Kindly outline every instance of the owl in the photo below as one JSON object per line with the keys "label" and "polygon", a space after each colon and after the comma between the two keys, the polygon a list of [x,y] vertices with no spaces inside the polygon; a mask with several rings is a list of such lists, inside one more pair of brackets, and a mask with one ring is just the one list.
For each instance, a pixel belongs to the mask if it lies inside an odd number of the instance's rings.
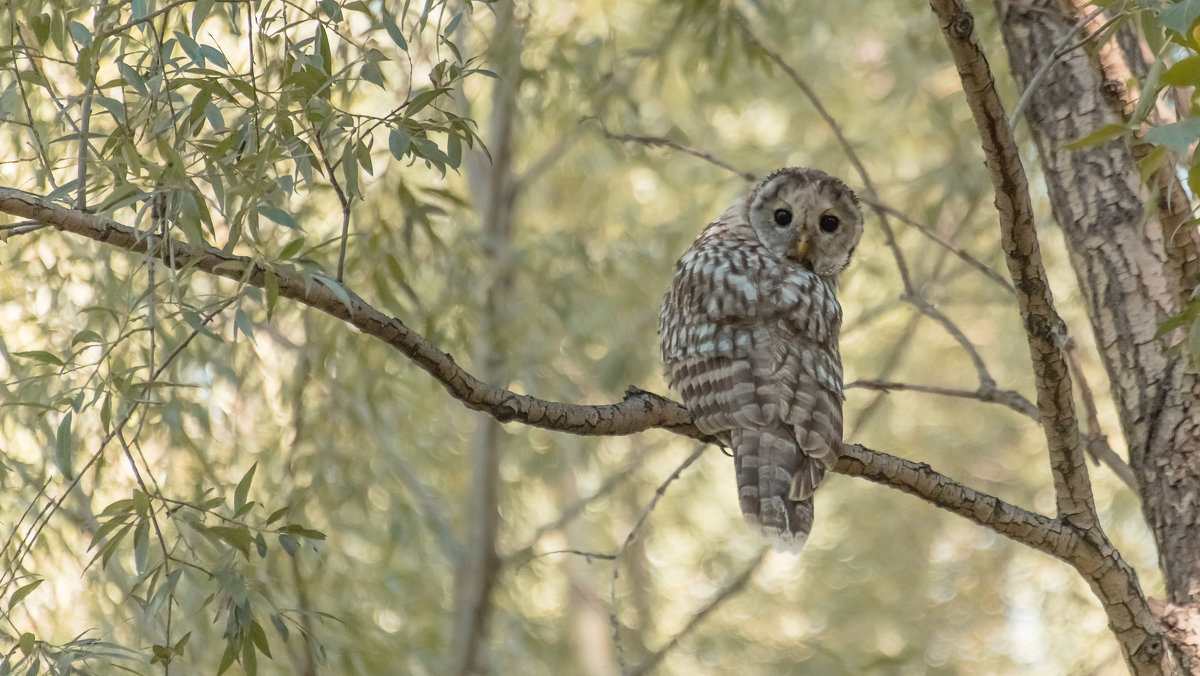
{"label": "owl", "polygon": [[837,276],[846,268],[863,232],[863,220],[857,197],[842,181],[816,169],[785,168],[775,171],[704,230],[676,264],[674,280],[665,297],[659,323],[660,350],[669,383],[679,391],[699,430],[716,437],[733,452],[740,508],[746,520],[764,533],[780,550],[799,551],[813,526],[813,491],[838,458],[842,437],[843,374],[838,344],[842,310],[836,297]]}

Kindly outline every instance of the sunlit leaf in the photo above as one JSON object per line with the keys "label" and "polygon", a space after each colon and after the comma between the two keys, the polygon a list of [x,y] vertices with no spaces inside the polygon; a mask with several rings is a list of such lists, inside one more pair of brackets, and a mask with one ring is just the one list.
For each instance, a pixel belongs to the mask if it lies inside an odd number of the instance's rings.
{"label": "sunlit leaf", "polygon": [[68,479],[74,479],[72,464],[74,451],[74,442],[72,429],[73,413],[69,411],[61,418],[56,435],[56,444],[55,463],[60,472]]}
{"label": "sunlit leaf", "polygon": [[234,497],[234,506],[235,510],[240,509],[246,502],[247,496],[257,468],[258,464],[256,461],[246,472],[236,486]]}
{"label": "sunlit leaf", "polygon": [[40,586],[44,581],[44,579],[38,579],[30,583],[24,585],[20,587],[11,594],[9,599],[7,608],[9,612],[18,604]]}

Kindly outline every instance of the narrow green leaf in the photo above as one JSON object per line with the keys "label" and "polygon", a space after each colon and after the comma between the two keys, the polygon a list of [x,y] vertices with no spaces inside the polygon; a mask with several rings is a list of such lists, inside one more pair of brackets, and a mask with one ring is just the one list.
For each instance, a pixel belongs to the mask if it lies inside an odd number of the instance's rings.
{"label": "narrow green leaf", "polygon": [[1160,15],[1161,23],[1167,28],[1183,35],[1187,35],[1200,13],[1200,0],[1184,0],[1171,5],[1162,11]]}
{"label": "narrow green leaf", "polygon": [[326,539],[326,535],[322,532],[295,524],[290,524],[281,529],[282,532],[300,536],[309,539],[322,541]]}
{"label": "narrow green leaf", "polygon": [[134,509],[134,503],[132,499],[127,498],[115,501],[104,508],[100,515],[110,515],[127,514]]}
{"label": "narrow green leaf", "polygon": [[52,21],[50,15],[46,13],[42,13],[30,21],[31,27],[34,32],[35,37],[40,44],[46,43],[49,38]]}
{"label": "narrow green leaf", "polygon": [[239,308],[235,313],[235,325],[240,332],[244,335],[253,343],[255,340],[254,326],[243,309]]}
{"label": "narrow green leaf", "polygon": [[39,579],[22,586],[12,593],[9,599],[8,608],[10,612],[15,606],[28,596],[44,582],[44,579]]}
{"label": "narrow green leaf", "polygon": [[278,537],[280,545],[289,556],[294,556],[298,550],[300,545],[299,540],[294,536],[284,533],[280,533]]}
{"label": "narrow green leaf", "polygon": [[204,55],[198,43],[191,37],[179,31],[174,31],[174,35],[179,45],[190,60],[196,65],[203,68],[206,64]]}
{"label": "narrow green leaf", "polygon": [[331,48],[327,33],[323,24],[318,22],[315,36],[318,50],[324,74],[329,75],[333,73]]}
{"label": "narrow green leaf", "polygon": [[72,459],[74,448],[72,429],[73,412],[68,411],[63,417],[57,429],[55,463],[61,473],[68,479],[73,479]]}
{"label": "narrow green leaf", "polygon": [[216,526],[207,527],[207,530],[214,535],[232,546],[240,552],[248,559],[250,551],[251,537],[248,529],[244,527]]}
{"label": "narrow green leaf", "polygon": [[76,333],[71,342],[72,347],[80,343],[103,343],[103,339],[94,331],[85,329]]}
{"label": "narrow green leaf", "polygon": [[244,641],[242,651],[242,666],[247,676],[256,676],[257,672],[257,656],[254,644],[250,641]]}
{"label": "narrow green leaf", "polygon": [[1080,138],[1062,145],[1060,149],[1067,150],[1076,150],[1089,147],[1098,146],[1123,136],[1128,131],[1124,125],[1114,123],[1105,125],[1094,131]]}
{"label": "narrow green leaf", "polygon": [[256,621],[252,620],[250,626],[250,636],[254,644],[260,652],[269,658],[272,657],[266,635],[260,624]]}
{"label": "narrow green leaf", "polygon": [[56,356],[46,351],[38,350],[32,351],[16,352],[10,353],[15,357],[32,359],[44,363],[62,366],[63,362]]}
{"label": "narrow green leaf", "polygon": [[385,88],[383,74],[378,64],[372,61],[368,61],[361,66],[359,75],[362,79],[375,85],[381,88]]}
{"label": "narrow green leaf", "polygon": [[[306,241],[304,236],[300,236],[288,243],[281,251],[278,257],[281,259],[286,259],[294,257],[303,247]],[[277,285],[275,290],[278,290]]]}
{"label": "narrow green leaf", "polygon": [[333,280],[320,276],[315,277],[333,292],[336,297],[344,304],[349,311],[353,312],[353,306],[347,293],[343,286],[339,283]]}
{"label": "narrow green leaf", "polygon": [[243,476],[237,485],[234,497],[234,506],[235,510],[239,509],[246,503],[246,499],[257,468],[257,463],[256,461]]}
{"label": "narrow green leaf", "polygon": [[279,298],[279,289],[278,280],[274,274],[267,273],[264,277],[264,285],[267,295],[267,316],[269,320],[272,317]]}
{"label": "narrow green leaf", "polygon": [[285,643],[288,641],[289,631],[281,616],[274,612],[270,617],[271,622],[283,639]]}
{"label": "narrow green leaf", "polygon": [[75,21],[69,21],[67,25],[68,32],[73,40],[78,44],[84,47],[90,47],[92,43],[92,35],[89,29],[79,22]]}
{"label": "narrow green leaf", "polygon": [[128,520],[127,516],[115,517],[108,520],[95,530],[88,546],[88,550],[94,548],[98,543],[102,542],[109,533],[120,526],[125,525]]}
{"label": "narrow green leaf", "polygon": [[411,136],[405,129],[393,128],[389,134],[389,149],[396,159],[402,159],[408,151],[411,144]]}
{"label": "narrow green leaf", "polygon": [[399,27],[394,16],[385,9],[382,14],[382,22],[385,29],[395,44],[403,51],[407,52],[408,48],[408,44]]}
{"label": "narrow green leaf", "polygon": [[268,526],[280,518],[287,514],[290,509],[290,506],[281,508],[271,513],[267,520],[266,525]]}
{"label": "narrow green leaf", "polygon": [[298,226],[291,214],[275,206],[265,204],[261,204],[256,208],[259,214],[279,224],[294,230],[299,230]]}
{"label": "narrow green leaf", "polygon": [[138,576],[142,577],[146,571],[149,548],[149,520],[142,520],[138,522],[134,532],[134,552],[135,570]]}
{"label": "narrow green leaf", "polygon": [[432,102],[440,96],[446,93],[449,90],[445,88],[434,88],[436,89],[427,90],[420,93],[413,97],[406,107],[405,115],[409,116],[414,115]]}
{"label": "narrow green leaf", "polygon": [[1148,131],[1144,138],[1147,142],[1168,147],[1180,153],[1186,153],[1190,145],[1200,138],[1200,117],[1191,117],[1178,122],[1154,128]]}
{"label": "narrow green leaf", "polygon": [[233,663],[237,657],[237,654],[241,646],[240,642],[231,637],[227,642],[225,650],[218,666],[218,676],[224,673]]}
{"label": "narrow green leaf", "polygon": [[1178,87],[1193,86],[1200,84],[1200,56],[1193,55],[1179,61],[1166,70],[1161,76],[1160,81],[1165,84]]}
{"label": "narrow green leaf", "polygon": [[192,34],[198,34],[201,26],[208,17],[215,3],[215,0],[198,0],[193,7],[191,18],[191,30]]}
{"label": "narrow green leaf", "polygon": [[459,137],[455,134],[451,133],[447,140],[447,163],[451,168],[458,169],[460,165],[462,157],[462,149]]}

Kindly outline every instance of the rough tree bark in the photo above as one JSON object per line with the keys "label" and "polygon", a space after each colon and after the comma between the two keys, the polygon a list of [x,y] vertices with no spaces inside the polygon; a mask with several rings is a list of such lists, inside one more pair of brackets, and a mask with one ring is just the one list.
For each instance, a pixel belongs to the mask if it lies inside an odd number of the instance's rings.
{"label": "rough tree bark", "polygon": [[[1156,540],[1167,593],[1166,602],[1153,604],[1180,660],[1191,673],[1200,673],[1200,396],[1200,380],[1183,358],[1167,353],[1167,342],[1153,338],[1159,323],[1178,310],[1197,283],[1196,264],[1200,257],[1196,228],[1184,223],[1191,206],[1170,170],[1157,172],[1148,186],[1141,183],[1137,163],[1140,147],[1121,139],[1088,148],[1066,149],[1062,146],[1108,124],[1124,124],[1137,94],[1124,89],[1128,75],[1147,72],[1145,58],[1127,33],[1118,32],[1118,39],[1057,55],[1054,51],[1087,36],[1104,17],[1087,17],[1092,8],[1055,0],[1014,3],[998,0],[997,5],[1013,72],[1020,86],[1027,87],[1039,69],[1057,58],[1023,108],[1042,162],[1055,220],[1060,225],[1111,385],[1146,517]],[[1072,37],[1077,23],[1084,30]]]}

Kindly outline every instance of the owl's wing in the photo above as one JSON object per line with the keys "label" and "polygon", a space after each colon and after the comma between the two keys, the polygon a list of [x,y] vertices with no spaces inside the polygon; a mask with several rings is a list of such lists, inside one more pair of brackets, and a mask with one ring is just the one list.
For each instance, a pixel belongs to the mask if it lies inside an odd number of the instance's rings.
{"label": "owl's wing", "polygon": [[704,433],[719,435],[737,427],[754,427],[779,418],[778,397],[764,397],[771,383],[760,362],[756,369],[754,327],[761,327],[763,275],[770,267],[757,243],[749,241],[730,212],[707,228],[677,264],[676,275],[664,303],[659,325],[661,353],[669,383],[679,391],[698,428]]}
{"label": "owl's wing", "polygon": [[842,440],[843,375],[838,346],[841,311],[832,287],[822,279],[805,271],[792,274],[782,280],[777,297],[780,309],[777,348],[777,369],[774,376],[780,392],[785,393],[782,403],[782,418],[794,431],[797,444],[808,461],[799,463],[789,496],[793,501],[808,498],[825,474],[837,462]]}

